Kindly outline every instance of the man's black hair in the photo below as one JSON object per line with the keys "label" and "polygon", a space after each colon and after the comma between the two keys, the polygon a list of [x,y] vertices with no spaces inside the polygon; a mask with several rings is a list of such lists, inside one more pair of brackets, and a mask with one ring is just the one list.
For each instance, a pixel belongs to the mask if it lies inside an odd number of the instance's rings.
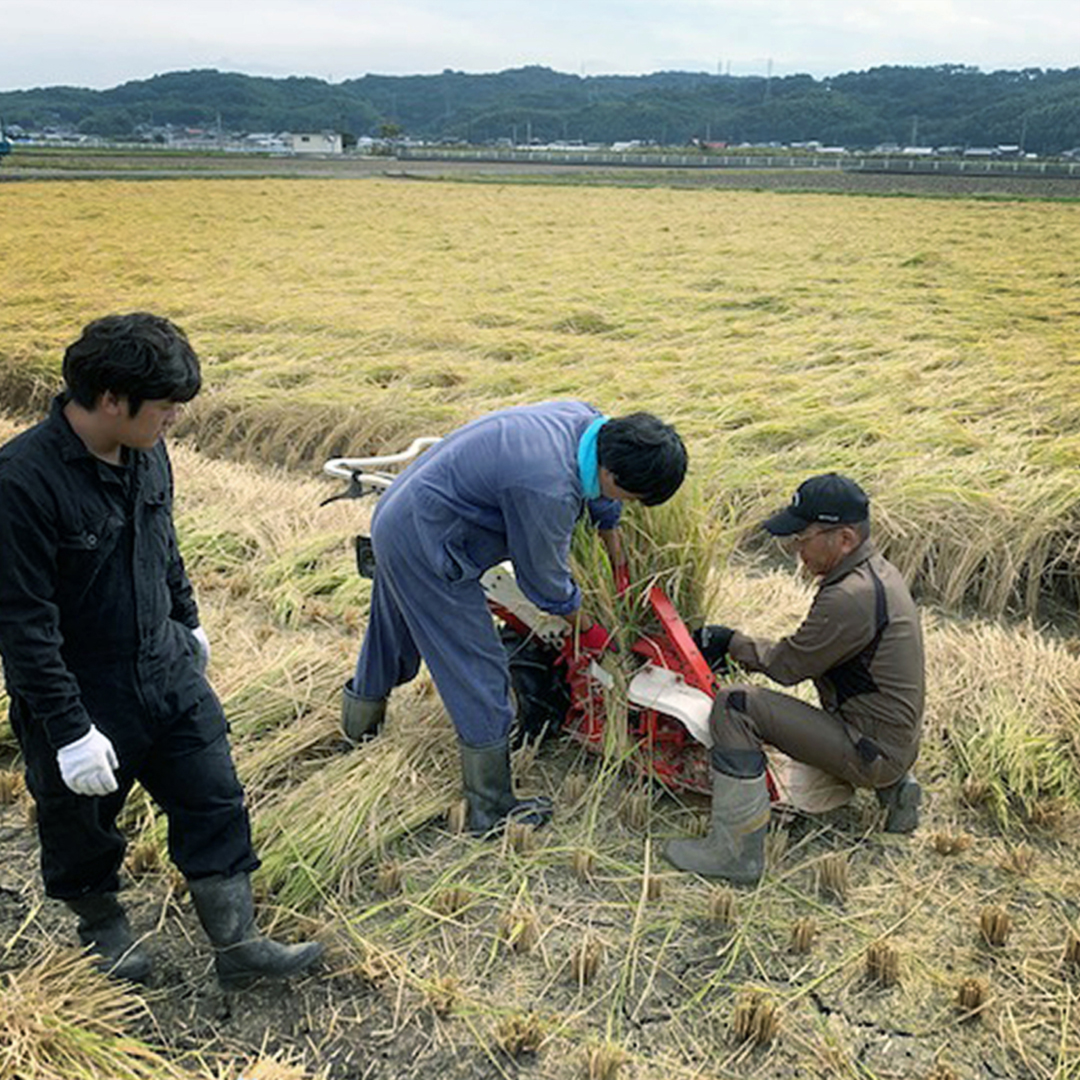
{"label": "man's black hair", "polygon": [[93,321],[84,328],[79,339],[68,346],[63,359],[63,375],[70,398],[85,408],[93,410],[102,394],[109,392],[127,399],[130,416],[135,416],[145,400],[191,401],[201,389],[201,377],[199,361],[184,332],[166,318],[143,312],[122,315],[110,315]]}
{"label": "man's black hair", "polygon": [[665,502],[678,490],[684,478],[687,466],[687,451],[675,428],[649,413],[639,412],[607,421],[600,429],[598,437],[598,462],[611,472],[618,486],[629,493],[639,496],[643,505],[652,506]]}

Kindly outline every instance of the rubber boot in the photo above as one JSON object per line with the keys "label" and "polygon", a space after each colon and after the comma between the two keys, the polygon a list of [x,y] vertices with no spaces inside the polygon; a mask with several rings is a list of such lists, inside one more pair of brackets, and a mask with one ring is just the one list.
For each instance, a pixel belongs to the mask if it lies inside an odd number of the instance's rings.
{"label": "rubber boot", "polygon": [[884,832],[906,834],[913,832],[919,824],[919,810],[922,799],[921,787],[912,774],[908,773],[894,784],[875,790],[879,804],[886,812]]}
{"label": "rubber boot", "polygon": [[518,799],[513,792],[509,746],[508,738],[477,748],[460,744],[464,788],[468,807],[468,828],[474,836],[490,835],[502,830],[508,820],[540,827],[550,821],[553,813],[552,802],[545,797]]}
{"label": "rubber boot", "polygon": [[241,873],[227,877],[219,875],[187,881],[201,923],[214,947],[217,976],[222,987],[231,988],[244,985],[260,977],[285,978],[302,972],[323,954],[323,946],[316,941],[294,945],[284,945],[259,934],[255,926],[253,899],[249,875]]}
{"label": "rubber boot", "polygon": [[354,692],[349,681],[343,687],[342,700],[341,727],[345,737],[355,744],[375,737],[384,722],[387,705],[386,699],[370,699],[361,697]]}
{"label": "rubber boot", "polygon": [[713,789],[709,835],[701,839],[672,840],[666,846],[664,854],[677,868],[705,876],[722,878],[736,884],[756,884],[761,878],[764,868],[764,845],[768,825],[770,804],[765,774],[748,777],[735,777],[713,768],[712,773]]}
{"label": "rubber boot", "polygon": [[96,958],[95,965],[102,972],[113,977],[142,983],[150,976],[151,964],[148,954],[134,939],[125,911],[114,893],[89,893],[75,899],[65,900],[66,905],[79,917],[77,932],[82,945],[90,949]]}

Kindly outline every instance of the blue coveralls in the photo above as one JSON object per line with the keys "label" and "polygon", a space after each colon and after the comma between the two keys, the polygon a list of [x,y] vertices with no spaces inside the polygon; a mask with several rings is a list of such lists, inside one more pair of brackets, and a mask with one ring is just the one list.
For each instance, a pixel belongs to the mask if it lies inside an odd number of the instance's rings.
{"label": "blue coveralls", "polygon": [[513,719],[507,661],[478,579],[484,570],[511,558],[518,584],[529,599],[546,612],[567,616],[580,606],[580,591],[569,570],[569,549],[575,523],[586,506],[596,527],[609,530],[618,524],[622,503],[605,497],[587,498],[578,458],[579,444],[602,414],[579,401],[559,401],[507,409],[484,416],[449,435],[411,464],[380,498],[371,526],[376,568],[368,626],[352,687],[361,698],[385,699],[393,688],[414,678],[423,657],[462,742],[473,747],[489,745],[506,737]]}

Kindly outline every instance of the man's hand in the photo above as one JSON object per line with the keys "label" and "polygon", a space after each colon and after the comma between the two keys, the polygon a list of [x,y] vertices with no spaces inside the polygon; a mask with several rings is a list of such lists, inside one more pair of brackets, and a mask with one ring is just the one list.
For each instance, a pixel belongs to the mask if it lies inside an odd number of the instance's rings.
{"label": "man's hand", "polygon": [[197,670],[200,675],[205,675],[209,663],[211,652],[209,640],[205,631],[200,625],[192,629],[191,633],[196,642],[197,648],[197,654],[196,666]]}
{"label": "man's hand", "polygon": [[728,652],[735,629],[719,624],[708,624],[692,632],[692,637],[712,671],[718,674],[725,674],[729,671]]}
{"label": "man's hand", "polygon": [[92,724],[88,732],[79,739],[60,748],[57,753],[57,760],[63,781],[71,791],[79,795],[100,796],[114,792],[119,788],[113,771],[120,766],[112,742]]}

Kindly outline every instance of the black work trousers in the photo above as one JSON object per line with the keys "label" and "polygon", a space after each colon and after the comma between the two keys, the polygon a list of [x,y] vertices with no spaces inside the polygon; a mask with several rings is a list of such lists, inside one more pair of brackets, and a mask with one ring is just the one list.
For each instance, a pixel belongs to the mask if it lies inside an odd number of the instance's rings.
{"label": "black work trousers", "polygon": [[119,759],[117,792],[101,797],[76,795],[67,788],[60,775],[55,751],[18,698],[13,696],[10,711],[12,726],[24,754],[28,787],[36,802],[42,871],[47,895],[66,900],[91,892],[116,892],[127,842],[117,826],[117,818],[136,779],[142,784],[167,817],[169,854],[186,878],[252,871],[259,865],[251,844],[249,819],[231,755],[225,718],[219,700],[204,679],[193,672],[189,659],[174,663],[154,664],[156,678],[148,680],[135,662],[105,664],[78,674],[83,700],[96,726],[111,739]]}

